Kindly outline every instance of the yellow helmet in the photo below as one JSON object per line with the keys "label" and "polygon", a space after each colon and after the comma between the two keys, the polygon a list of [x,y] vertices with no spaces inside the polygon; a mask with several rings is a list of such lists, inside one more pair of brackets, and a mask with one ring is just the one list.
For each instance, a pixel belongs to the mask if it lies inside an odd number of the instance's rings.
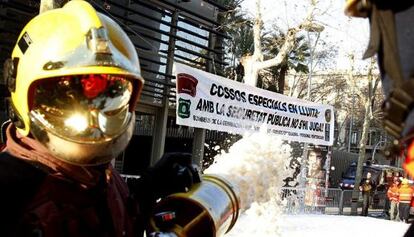
{"label": "yellow helmet", "polygon": [[138,55],[131,41],[121,27],[110,18],[97,12],[88,2],[80,0],[72,0],[62,8],[51,10],[34,17],[22,30],[12,54],[12,59],[8,61],[6,70],[12,104],[12,110],[15,124],[20,134],[24,136],[31,134],[42,143],[57,157],[67,162],[79,165],[94,165],[104,163],[115,157],[126,147],[132,135],[134,122],[134,108],[144,82],[141,76]]}
{"label": "yellow helmet", "polygon": [[346,15],[356,17],[367,17],[368,15],[369,10],[371,6],[370,1],[368,0],[347,0],[346,3],[345,11]]}

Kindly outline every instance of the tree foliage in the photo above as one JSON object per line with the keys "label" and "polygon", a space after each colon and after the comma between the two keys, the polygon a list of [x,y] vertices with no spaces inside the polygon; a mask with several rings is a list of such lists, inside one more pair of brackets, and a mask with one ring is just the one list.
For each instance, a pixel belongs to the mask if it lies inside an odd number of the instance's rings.
{"label": "tree foliage", "polygon": [[[306,62],[310,55],[310,50],[308,42],[304,41],[304,36],[299,36],[296,40],[295,46],[282,63],[273,67],[268,68],[263,70],[259,75],[258,87],[261,87],[268,90],[284,94],[286,76],[289,71],[293,70],[296,72],[305,73],[309,73],[309,68]],[[279,53],[280,49],[286,38],[285,34],[281,31],[273,31],[268,34],[263,36],[264,59],[266,60],[275,57]]]}

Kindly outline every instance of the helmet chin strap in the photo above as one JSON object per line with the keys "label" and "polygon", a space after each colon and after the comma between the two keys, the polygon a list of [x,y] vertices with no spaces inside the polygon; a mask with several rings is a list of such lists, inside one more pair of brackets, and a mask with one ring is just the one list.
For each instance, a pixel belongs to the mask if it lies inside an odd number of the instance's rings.
{"label": "helmet chin strap", "polygon": [[17,69],[19,61],[19,58],[15,57],[17,58],[10,59],[10,58],[5,60],[7,61],[4,62],[3,71],[3,77],[6,82],[9,92],[14,92],[16,87],[16,81]]}
{"label": "helmet chin strap", "polygon": [[[19,57],[14,57],[16,58],[10,59],[11,58],[5,60],[3,67],[3,77],[6,82],[6,84],[8,88],[9,93],[15,92],[16,88],[16,81],[17,69],[19,61]],[[17,111],[10,99],[6,100],[7,105],[7,109],[8,117],[10,118],[11,122],[13,122],[17,128],[24,129],[24,124],[23,120]]]}

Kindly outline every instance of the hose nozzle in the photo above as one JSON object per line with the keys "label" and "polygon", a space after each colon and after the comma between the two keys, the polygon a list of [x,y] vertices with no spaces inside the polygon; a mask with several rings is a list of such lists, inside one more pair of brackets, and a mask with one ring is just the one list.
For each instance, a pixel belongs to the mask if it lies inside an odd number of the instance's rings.
{"label": "hose nozzle", "polygon": [[[187,192],[173,194],[160,201],[156,206],[154,214],[150,224],[154,232],[164,235],[154,235],[155,236],[194,237],[219,237],[231,230],[238,218],[240,206],[240,201],[235,188],[224,178],[213,175],[202,175],[202,182],[195,185]],[[165,235],[166,234],[174,234],[172,235]]]}

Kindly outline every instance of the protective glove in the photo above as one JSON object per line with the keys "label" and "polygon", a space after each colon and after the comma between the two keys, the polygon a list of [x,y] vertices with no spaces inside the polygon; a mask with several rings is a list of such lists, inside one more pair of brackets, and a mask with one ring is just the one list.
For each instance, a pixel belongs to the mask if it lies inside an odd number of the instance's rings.
{"label": "protective glove", "polygon": [[155,165],[142,174],[140,179],[131,180],[128,184],[132,198],[138,201],[142,213],[145,219],[148,219],[155,204],[158,199],[165,197],[173,193],[181,192],[185,192],[189,190],[193,184],[200,182],[201,180],[198,168],[196,165],[192,164],[192,159],[191,154],[185,153],[166,153]]}
{"label": "protective glove", "polygon": [[173,193],[182,192],[186,192],[190,189],[193,184],[201,182],[199,171],[197,166],[192,163],[192,158],[191,154],[187,153],[166,153],[149,171],[155,195],[161,198]]}

